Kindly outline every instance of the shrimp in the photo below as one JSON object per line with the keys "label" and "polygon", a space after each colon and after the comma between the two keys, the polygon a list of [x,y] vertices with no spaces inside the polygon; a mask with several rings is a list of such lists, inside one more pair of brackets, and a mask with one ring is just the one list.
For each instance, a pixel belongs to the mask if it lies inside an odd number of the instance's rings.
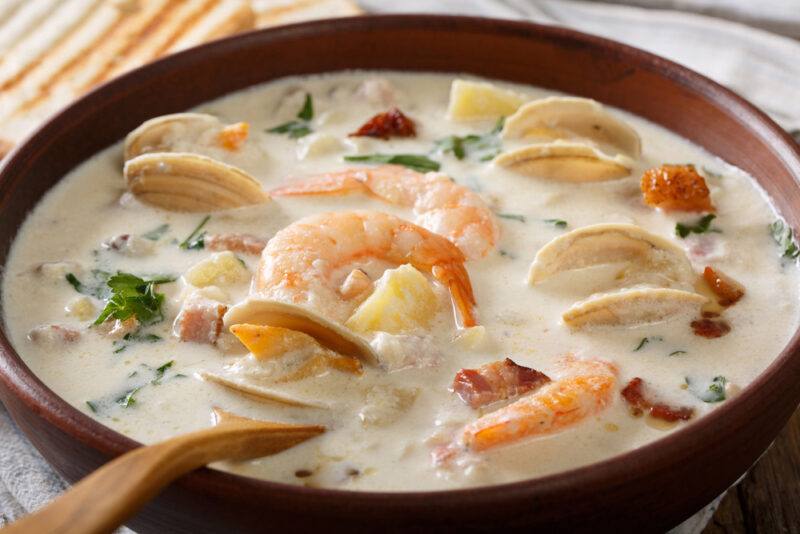
{"label": "shrimp", "polygon": [[308,177],[271,191],[272,196],[326,195],[359,192],[373,195],[386,202],[413,208],[416,218],[415,222],[428,230],[446,237],[460,248],[469,260],[486,256],[495,246],[499,238],[499,225],[493,213],[480,196],[467,188],[457,184],[443,174],[423,174],[395,165],[384,165],[373,168],[358,168]]}
{"label": "shrimp", "polygon": [[307,307],[321,314],[342,322],[349,317],[355,304],[341,295],[339,280],[358,267],[358,263],[376,260],[396,264],[409,263],[420,270],[429,273],[448,288],[461,326],[474,326],[476,322],[474,310],[475,301],[469,277],[464,265],[465,258],[459,249],[446,239],[419,226],[394,216],[378,212],[354,211],[325,213],[306,217],[291,224],[275,234],[264,249],[251,292],[259,297],[286,302]]}
{"label": "shrimp", "polygon": [[512,443],[527,437],[556,433],[583,420],[605,408],[612,399],[617,371],[613,364],[599,359],[580,360],[568,355],[559,364],[562,377],[504,407],[483,416],[464,427],[454,443],[434,452],[436,461],[446,460],[461,451],[480,452]]}

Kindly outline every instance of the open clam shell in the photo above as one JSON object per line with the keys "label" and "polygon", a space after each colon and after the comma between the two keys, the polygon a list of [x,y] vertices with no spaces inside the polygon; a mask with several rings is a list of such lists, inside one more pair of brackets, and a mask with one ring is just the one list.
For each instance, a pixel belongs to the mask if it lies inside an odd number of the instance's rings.
{"label": "open clam shell", "polygon": [[208,382],[212,382],[250,397],[262,400],[294,406],[312,408],[328,409],[330,406],[312,401],[308,401],[291,396],[277,390],[249,383],[243,380],[233,378],[220,374],[206,371],[202,371],[197,373],[200,378]]}
{"label": "open clam shell", "polygon": [[211,115],[199,113],[177,113],[157,117],[146,121],[126,136],[124,147],[124,157],[125,161],[146,153],[161,152],[173,152],[171,140],[176,138],[185,139],[196,139],[205,132],[211,129],[221,130],[223,125],[217,117]]}
{"label": "open clam shell", "polygon": [[592,326],[628,326],[658,322],[677,315],[696,313],[707,300],[704,296],[692,292],[668,288],[628,288],[618,291],[595,294],[574,304],[561,315],[564,323],[574,330]]}
{"label": "open clam shell", "polygon": [[603,106],[595,100],[585,98],[556,96],[533,101],[522,106],[506,120],[502,135],[504,139],[537,139],[541,140],[570,139],[580,138],[590,140],[599,146],[612,148],[615,152],[624,154],[632,158],[639,158],[641,153],[641,139],[633,128],[613,115]]}
{"label": "open clam shell", "polygon": [[590,145],[572,141],[568,142],[560,141],[526,146],[501,153],[494,160],[495,164],[522,175],[538,178],[568,182],[593,182],[619,179],[629,175],[633,167],[633,163],[629,157],[622,155],[611,157]]}
{"label": "open clam shell", "polygon": [[224,324],[228,329],[231,325],[245,323],[275,326],[303,332],[315,338],[321,345],[338,353],[349,356],[353,356],[373,365],[378,363],[378,358],[370,345],[365,340],[346,328],[302,307],[282,302],[251,297],[243,302],[232,307],[224,317]]}
{"label": "open clam shell", "polygon": [[697,278],[687,257],[682,249],[668,240],[632,224],[597,224],[576,229],[553,239],[538,251],[529,271],[528,282],[534,285],[540,283],[561,272],[585,268],[605,264],[628,262],[632,264],[633,270],[652,272],[663,280],[663,285],[677,285],[691,289]]}
{"label": "open clam shell", "polygon": [[262,189],[260,183],[243,170],[208,157],[190,153],[157,152],[140,155],[125,162],[124,175],[129,190],[140,200],[146,203],[173,211],[204,212],[235,208],[268,202],[269,197]]}

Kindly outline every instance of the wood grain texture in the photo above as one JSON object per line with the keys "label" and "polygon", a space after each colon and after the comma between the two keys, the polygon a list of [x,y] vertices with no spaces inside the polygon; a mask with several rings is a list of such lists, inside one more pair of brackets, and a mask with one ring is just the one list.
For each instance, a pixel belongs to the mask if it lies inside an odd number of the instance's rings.
{"label": "wood grain texture", "polygon": [[800,410],[798,410],[778,436],[773,445],[737,486],[729,491],[722,501],[712,521],[704,531],[704,534],[724,534],[744,532],[769,534],[774,533],[800,533]]}

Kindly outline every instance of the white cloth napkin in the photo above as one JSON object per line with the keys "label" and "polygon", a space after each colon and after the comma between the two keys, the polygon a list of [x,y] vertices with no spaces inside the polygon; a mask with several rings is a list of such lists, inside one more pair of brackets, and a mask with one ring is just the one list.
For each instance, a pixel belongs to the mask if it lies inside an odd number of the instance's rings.
{"label": "white cloth napkin", "polygon": [[[800,8],[795,0],[631,0],[644,7],[558,0],[391,0],[361,0],[361,5],[371,12],[416,12],[465,14],[528,20],[571,27],[627,43],[653,52],[683,64],[708,76],[738,92],[769,113],[776,121],[789,130],[800,129],[800,42],[770,33],[757,27],[800,38]],[[0,526],[48,502],[66,486],[14,426],[5,410],[0,407]],[[683,533],[699,533],[714,513],[716,501],[688,520],[678,530]],[[721,18],[663,9],[676,8],[715,15]]]}

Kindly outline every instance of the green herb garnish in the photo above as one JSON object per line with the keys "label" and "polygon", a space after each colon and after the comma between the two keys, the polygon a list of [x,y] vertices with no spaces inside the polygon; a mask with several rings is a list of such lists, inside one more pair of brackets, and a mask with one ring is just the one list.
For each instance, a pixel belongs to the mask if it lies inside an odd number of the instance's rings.
{"label": "green herb garnish", "polygon": [[166,372],[169,369],[175,364],[174,360],[170,360],[170,361],[166,363],[155,369],[155,375],[156,373],[155,379],[151,380],[151,384],[158,385]]}
{"label": "green herb garnish", "polygon": [[687,351],[683,350],[677,350],[672,352],[667,356],[674,356],[682,354],[687,354]]}
{"label": "green herb garnish", "polygon": [[79,293],[91,296],[100,299],[106,298],[109,292],[107,282],[111,274],[105,271],[95,269],[91,271],[92,282],[84,284],[72,273],[67,273],[65,276],[66,281]]}
{"label": "green herb garnish", "polygon": [[686,238],[691,233],[701,234],[708,232],[720,232],[720,230],[710,227],[711,222],[717,217],[713,214],[709,214],[702,217],[694,223],[677,223],[675,229],[676,234],[682,238]]}
{"label": "green herb garnish", "polygon": [[659,336],[651,336],[642,338],[638,345],[633,350],[634,352],[639,351],[645,347],[649,342],[663,341],[663,337]]}
{"label": "green herb garnish", "polygon": [[509,213],[505,213],[497,212],[496,215],[501,218],[505,219],[514,220],[522,223],[526,223],[526,218],[524,215]]}
{"label": "green herb garnish", "polygon": [[343,161],[350,162],[356,162],[377,163],[401,165],[416,171],[421,172],[438,171],[440,168],[440,164],[424,155],[406,154],[370,154],[368,155],[359,155],[345,156]]}
{"label": "green herb garnish", "polygon": [[157,241],[169,230],[170,226],[169,224],[163,224],[141,235],[144,238],[153,241]]}
{"label": "green herb garnish", "polygon": [[726,399],[725,387],[727,383],[727,379],[723,376],[715,376],[712,380],[704,389],[698,389],[696,383],[688,377],[686,377],[686,383],[693,394],[706,403],[714,403],[722,401]]}
{"label": "green herb garnish", "polygon": [[111,296],[107,301],[106,306],[93,324],[98,325],[111,318],[123,321],[134,316],[143,326],[163,320],[162,307],[164,296],[155,290],[155,286],[174,281],[173,277],[158,277],[146,280],[131,274],[119,272],[108,279],[107,284],[111,291]]}
{"label": "green herb garnish", "polygon": [[137,343],[154,343],[162,341],[161,337],[155,334],[149,333],[143,334],[139,330],[127,334],[120,340],[115,340],[111,346],[115,347],[114,353],[120,353],[127,349],[131,345]]}
{"label": "green herb garnish", "polygon": [[312,96],[306,92],[304,103],[302,107],[296,116],[297,120],[290,121],[267,130],[268,133],[287,134],[291,139],[296,139],[304,137],[312,132],[310,122],[313,118],[314,114]]}
{"label": "green herb garnish", "polygon": [[85,400],[86,404],[93,413],[97,413],[98,411],[98,409],[95,403],[91,401],[86,401]]}
{"label": "green herb garnish", "polygon": [[141,390],[143,386],[140,386],[129,390],[115,400],[115,402],[123,407],[127,408],[132,406],[136,404],[135,395]]}
{"label": "green herb garnish", "polygon": [[435,151],[443,153],[452,153],[458,160],[462,160],[469,156],[480,161],[487,161],[492,159],[500,152],[501,142],[498,134],[502,131],[505,118],[501,117],[491,131],[485,134],[472,134],[464,136],[451,135],[435,141]]}
{"label": "green herb garnish", "polygon": [[795,238],[792,228],[783,221],[779,219],[769,225],[770,232],[773,238],[779,246],[782,252],[782,257],[793,259],[797,258],[800,253],[800,249]]}
{"label": "green herb garnish", "polygon": [[568,224],[567,221],[559,219],[545,219],[544,222],[550,224],[551,224],[558,228],[562,229],[566,228]]}
{"label": "green herb garnish", "polygon": [[202,230],[212,216],[206,215],[199,224],[186,239],[179,244],[179,248],[186,250],[195,250],[204,249],[204,239],[206,232]]}

